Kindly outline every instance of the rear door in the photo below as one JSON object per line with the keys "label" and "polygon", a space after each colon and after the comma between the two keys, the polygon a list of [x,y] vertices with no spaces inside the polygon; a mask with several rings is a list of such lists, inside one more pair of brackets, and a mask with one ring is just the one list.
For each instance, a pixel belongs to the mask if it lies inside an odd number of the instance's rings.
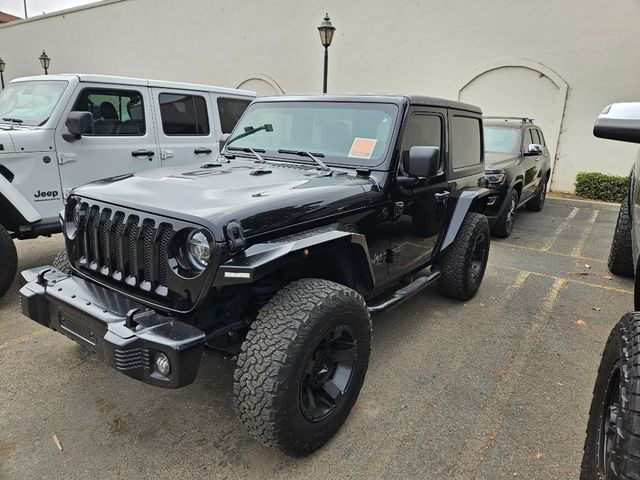
{"label": "rear door", "polygon": [[[70,189],[94,180],[130,173],[159,166],[158,146],[156,141],[149,89],[145,86],[124,86],[81,82],[76,88],[73,99],[63,113],[62,120],[56,128],[55,139],[63,191],[65,199]],[[93,114],[94,134],[86,135],[75,141],[64,140],[63,134],[68,133],[65,120],[70,111],[86,111]]]}
{"label": "rear door", "polygon": [[162,166],[169,166],[216,160],[218,151],[217,141],[212,114],[213,110],[208,92],[162,88],[151,88],[156,116],[161,162]]}
{"label": "rear door", "polygon": [[526,156],[524,155],[528,150],[530,144],[539,144],[540,140],[533,128],[527,128],[524,133],[522,150],[523,154],[524,176],[524,184],[523,195],[526,198],[534,194],[538,183],[538,176],[542,155],[536,155]]}

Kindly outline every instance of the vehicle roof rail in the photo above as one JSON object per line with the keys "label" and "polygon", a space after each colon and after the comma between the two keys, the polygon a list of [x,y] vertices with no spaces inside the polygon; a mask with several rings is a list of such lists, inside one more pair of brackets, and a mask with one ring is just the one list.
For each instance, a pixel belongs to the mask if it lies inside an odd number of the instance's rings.
{"label": "vehicle roof rail", "polygon": [[516,120],[520,121],[524,123],[533,123],[534,119],[529,117],[507,116],[484,116],[483,119],[492,120],[506,120],[504,121],[512,120]]}

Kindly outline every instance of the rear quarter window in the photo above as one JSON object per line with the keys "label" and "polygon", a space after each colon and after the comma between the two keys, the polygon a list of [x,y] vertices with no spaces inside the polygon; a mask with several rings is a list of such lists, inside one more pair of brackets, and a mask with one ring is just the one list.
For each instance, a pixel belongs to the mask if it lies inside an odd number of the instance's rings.
{"label": "rear quarter window", "polygon": [[451,121],[451,163],[454,171],[478,165],[482,162],[482,147],[481,124],[480,119],[472,117],[461,116],[455,115]]}
{"label": "rear quarter window", "polygon": [[245,99],[219,97],[217,100],[222,133],[225,134],[231,133],[237,122],[251,102],[251,100]]}

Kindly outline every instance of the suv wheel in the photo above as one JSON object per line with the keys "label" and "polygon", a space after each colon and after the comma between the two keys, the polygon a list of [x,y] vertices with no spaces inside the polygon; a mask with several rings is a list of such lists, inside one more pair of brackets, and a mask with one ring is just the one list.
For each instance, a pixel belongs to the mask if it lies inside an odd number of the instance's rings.
{"label": "suv wheel", "polygon": [[345,421],[357,398],[365,378],[370,353],[371,323],[366,304],[360,295],[347,287],[328,281],[316,279],[303,279],[291,283],[278,292],[260,311],[242,346],[234,376],[234,396],[235,408],[241,422],[248,432],[268,446],[278,448],[288,455],[299,456],[308,454],[320,447],[334,435]]}
{"label": "suv wheel", "polygon": [[632,227],[629,209],[629,199],[625,197],[620,208],[609,256],[608,263],[609,270],[615,274],[627,276],[633,276],[634,272],[632,248]]}
{"label": "suv wheel", "polygon": [[70,275],[72,272],[71,266],[66,251],[62,249],[55,257],[52,264],[55,268],[62,272]]}
{"label": "suv wheel", "polygon": [[540,212],[543,208],[546,198],[548,178],[545,174],[542,178],[538,187],[538,191],[526,204],[527,210],[536,212]]}
{"label": "suv wheel", "polygon": [[438,264],[441,271],[441,275],[438,280],[438,285],[442,293],[449,297],[464,300],[472,298],[480,287],[486,268],[490,245],[490,231],[487,218],[483,215],[470,211],[465,218],[454,241],[444,253]]}
{"label": "suv wheel", "polygon": [[0,264],[2,265],[2,269],[0,269],[0,297],[4,295],[11,286],[17,272],[18,261],[16,248],[13,239],[6,229],[0,224]]}
{"label": "suv wheel", "polygon": [[640,312],[626,313],[611,332],[602,356],[595,385],[589,417],[580,480],[619,479],[640,479]]}
{"label": "suv wheel", "polygon": [[493,226],[491,230],[492,235],[502,238],[507,238],[511,234],[517,210],[519,197],[517,190],[511,190],[508,199],[508,203],[504,210]]}

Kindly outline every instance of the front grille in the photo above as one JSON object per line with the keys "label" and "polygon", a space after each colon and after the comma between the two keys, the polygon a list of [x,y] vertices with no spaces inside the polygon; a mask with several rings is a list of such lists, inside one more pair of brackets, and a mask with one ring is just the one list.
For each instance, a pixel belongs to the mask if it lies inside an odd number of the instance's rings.
{"label": "front grille", "polygon": [[110,208],[104,208],[83,202],[80,212],[80,223],[75,241],[77,261],[80,265],[102,276],[148,292],[153,291],[160,295],[167,295],[169,245],[174,234],[173,224],[166,222],[162,222]]}
{"label": "front grille", "polygon": [[130,349],[115,349],[115,362],[116,368],[120,371],[125,371],[142,368],[149,370],[150,366],[150,353],[148,349],[144,348],[134,348]]}

